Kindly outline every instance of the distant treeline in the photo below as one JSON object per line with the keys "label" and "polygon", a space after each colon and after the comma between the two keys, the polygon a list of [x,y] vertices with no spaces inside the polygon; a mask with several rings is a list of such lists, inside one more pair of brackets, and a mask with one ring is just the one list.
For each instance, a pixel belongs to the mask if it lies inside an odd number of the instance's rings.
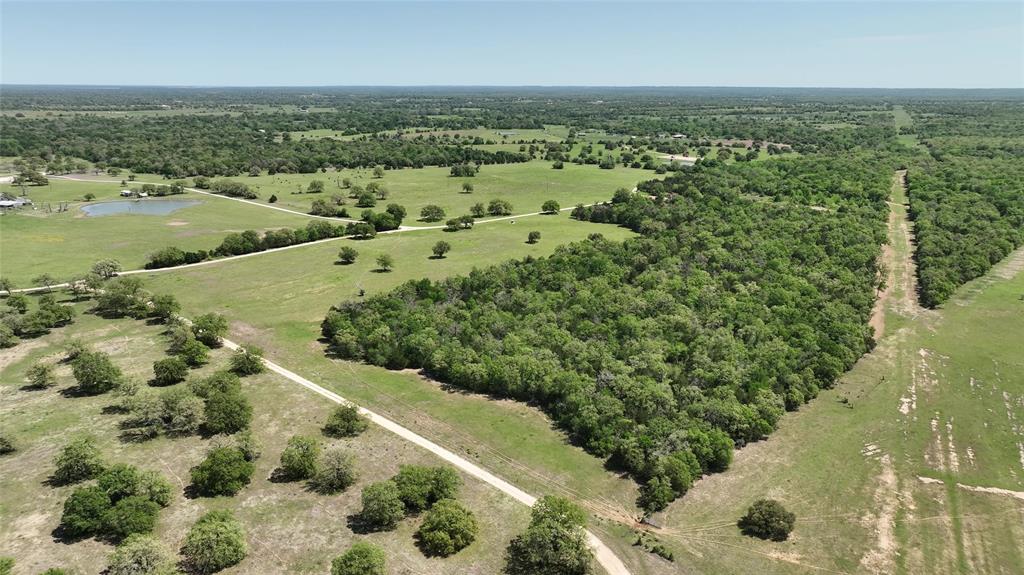
{"label": "distant treeline", "polygon": [[[595,234],[590,240],[559,248],[552,257],[511,262],[440,281],[411,281],[389,293],[333,306],[321,326],[334,354],[396,369],[423,368],[432,376],[465,389],[536,402],[583,447],[644,482],[640,504],[649,510],[661,509],[702,474],[723,470],[731,461],[733,447],[761,439],[773,430],[785,409],[795,409],[829,386],[873,345],[867,323],[879,276],[875,261],[885,236],[886,198],[891,180],[889,161],[860,157],[847,159],[807,159],[726,166],[713,161],[640,186],[637,194],[622,189],[609,204],[575,210],[576,217],[628,226],[642,235],[624,242],[610,242]],[[808,210],[805,201],[840,207],[830,212]]]}
{"label": "distant treeline", "polygon": [[0,155],[48,158],[54,156],[74,157],[144,173],[157,173],[170,178],[193,176],[232,176],[249,173],[311,173],[328,167],[347,168],[378,166],[397,168],[467,164],[498,164],[524,162],[530,159],[526,153],[482,150],[470,147],[384,137],[345,141],[330,139],[291,140],[280,136],[280,130],[304,129],[287,122],[288,115],[249,115],[242,116],[208,116],[186,115],[155,118],[149,117],[114,118],[84,115],[39,119],[0,118]]}

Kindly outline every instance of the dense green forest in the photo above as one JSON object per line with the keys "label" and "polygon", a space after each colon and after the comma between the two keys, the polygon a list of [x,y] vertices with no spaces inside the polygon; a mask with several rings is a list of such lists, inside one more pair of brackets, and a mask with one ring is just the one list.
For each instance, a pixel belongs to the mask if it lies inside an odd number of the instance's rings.
{"label": "dense green forest", "polygon": [[[550,258],[520,260],[438,282],[412,281],[387,294],[334,306],[321,325],[333,354],[393,368],[421,367],[438,379],[466,389],[536,402],[579,444],[644,483],[640,504],[655,511],[685,492],[695,477],[727,468],[734,448],[771,433],[785,409],[795,409],[835,382],[873,343],[867,325],[876,286],[876,260],[884,235],[892,165],[884,158],[860,156],[853,158],[800,158],[756,165],[709,162],[639,186],[638,192],[619,191],[610,203],[574,211],[576,218],[626,225],[641,234],[637,239],[614,243],[599,237],[562,247]],[[835,206],[831,211],[811,209],[811,204]]]}
{"label": "dense green forest", "polygon": [[915,222],[920,299],[925,306],[934,307],[948,299],[957,287],[983,274],[993,265],[1024,243],[1024,105],[1019,102],[951,102],[911,106],[914,129],[928,151],[930,158],[913,160],[908,166],[909,215]]}

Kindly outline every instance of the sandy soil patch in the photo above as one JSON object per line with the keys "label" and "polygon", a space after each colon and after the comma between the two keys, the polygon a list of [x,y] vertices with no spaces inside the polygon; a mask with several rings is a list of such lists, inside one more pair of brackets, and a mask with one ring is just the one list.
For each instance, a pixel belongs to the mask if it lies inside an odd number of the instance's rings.
{"label": "sandy soil patch", "polygon": [[895,519],[899,503],[897,496],[898,490],[897,477],[889,454],[883,454],[879,459],[882,467],[877,479],[878,483],[874,496],[876,515],[866,517],[865,520],[875,532],[875,545],[861,558],[860,565],[864,572],[886,574],[894,572],[897,543],[895,535]]}
{"label": "sandy soil patch", "polygon": [[185,221],[177,220],[173,220],[168,222],[167,221],[166,225],[171,226],[184,226],[189,225],[189,222]]}
{"label": "sandy soil patch", "polygon": [[0,373],[8,367],[22,360],[34,350],[46,346],[45,342],[40,339],[36,339],[22,342],[15,346],[7,349],[0,350]]}

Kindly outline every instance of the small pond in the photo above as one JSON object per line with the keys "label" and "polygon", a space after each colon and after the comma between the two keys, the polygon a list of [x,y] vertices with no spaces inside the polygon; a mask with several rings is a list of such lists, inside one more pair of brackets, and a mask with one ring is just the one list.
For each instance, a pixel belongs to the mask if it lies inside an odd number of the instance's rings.
{"label": "small pond", "polygon": [[189,207],[201,203],[196,200],[124,200],[98,203],[86,205],[81,208],[87,215],[93,217],[120,214],[166,215],[183,208]]}

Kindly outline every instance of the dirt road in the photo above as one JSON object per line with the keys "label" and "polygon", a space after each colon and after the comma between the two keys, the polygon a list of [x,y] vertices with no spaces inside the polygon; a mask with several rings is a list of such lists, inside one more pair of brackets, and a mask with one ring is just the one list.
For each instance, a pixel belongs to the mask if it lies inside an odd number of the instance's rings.
{"label": "dirt road", "polygon": [[[466,473],[496,488],[524,505],[532,506],[537,498],[531,495],[466,459],[423,437],[393,421],[363,407],[359,407],[359,412],[371,421],[400,437],[425,449]],[[618,557],[598,537],[588,530],[585,535],[597,561],[609,575],[630,575],[630,571]],[[271,361],[264,358],[263,362],[267,368],[292,382],[302,386],[338,404],[355,405],[339,395]],[[222,340],[225,347],[231,350],[237,350],[239,345],[229,340]]]}

